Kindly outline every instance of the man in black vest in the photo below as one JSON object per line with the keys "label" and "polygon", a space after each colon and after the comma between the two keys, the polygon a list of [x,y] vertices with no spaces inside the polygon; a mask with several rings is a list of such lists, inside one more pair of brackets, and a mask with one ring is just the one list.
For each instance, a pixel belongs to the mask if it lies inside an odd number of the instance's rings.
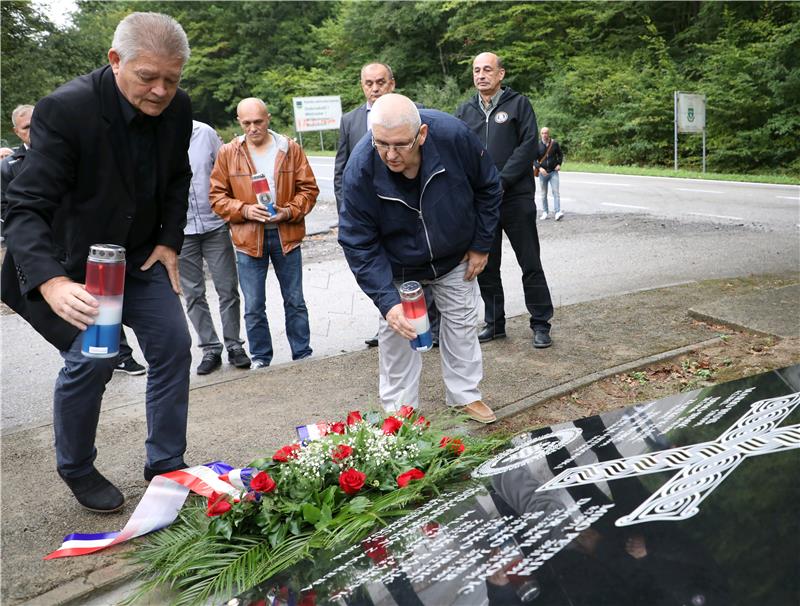
{"label": "man in black vest", "polygon": [[60,351],[65,364],[55,383],[54,420],[57,471],[83,507],[108,513],[123,507],[124,495],[93,466],[97,452],[94,445],[103,391],[114,370],[115,359],[85,358],[81,353],[82,331],[96,321],[98,302],[83,287],[89,247],[100,242],[125,246],[127,263],[122,321],[134,330],[149,366],[146,407],[148,425],[144,479],[184,466],[191,340],[180,301],[177,256],[182,244],[191,172],[187,152],[192,128],[190,100],[177,86],[190,49],[183,28],[169,16],[153,13],[132,13],[119,23],[108,56],[110,65],[69,82],[37,103],[31,125],[31,145],[22,170],[9,187],[5,230],[8,247],[2,270],[2,299]]}
{"label": "man in black vest", "polygon": [[500,274],[503,230],[508,237],[522,271],[522,282],[526,306],[531,316],[530,325],[533,332],[533,348],[545,348],[551,345],[550,326],[553,310],[549,289],[541,264],[538,235],[536,226],[535,185],[532,168],[537,150],[537,123],[530,101],[524,96],[501,84],[505,74],[501,59],[492,53],[481,53],[473,61],[473,80],[478,93],[458,108],[456,115],[474,131],[485,146],[499,171],[503,190],[500,218],[486,268],[478,277],[485,308],[485,327],[479,334],[479,341],[484,342],[505,336],[504,292]]}

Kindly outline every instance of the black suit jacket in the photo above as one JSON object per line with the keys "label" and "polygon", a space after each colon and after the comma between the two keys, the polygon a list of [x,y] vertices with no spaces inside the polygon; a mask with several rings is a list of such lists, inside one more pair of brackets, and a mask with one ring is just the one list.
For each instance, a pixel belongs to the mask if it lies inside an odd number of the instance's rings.
{"label": "black suit jacket", "polygon": [[367,132],[367,109],[366,103],[343,115],[341,121],[338,144],[334,168],[334,190],[338,209],[342,206],[342,182],[343,174],[347,161],[356,145]]}
{"label": "black suit jacket", "polygon": [[[62,351],[69,347],[79,330],[57,316],[43,299],[37,287],[53,277],[66,276],[77,282],[84,282],[86,262],[90,246],[98,242],[125,245],[136,211],[134,171],[114,77],[110,65],[69,82],[37,103],[31,123],[31,143],[21,172],[14,179],[7,192],[8,205],[4,229],[8,250],[2,269],[2,300],[23,317],[43,336]],[[192,129],[191,104],[185,92],[179,90],[161,117],[157,130],[158,167],[155,222],[159,227],[153,242],[135,251],[128,251],[128,272],[147,279],[150,273],[137,270],[158,243],[181,251],[191,173],[188,157],[188,148]]]}

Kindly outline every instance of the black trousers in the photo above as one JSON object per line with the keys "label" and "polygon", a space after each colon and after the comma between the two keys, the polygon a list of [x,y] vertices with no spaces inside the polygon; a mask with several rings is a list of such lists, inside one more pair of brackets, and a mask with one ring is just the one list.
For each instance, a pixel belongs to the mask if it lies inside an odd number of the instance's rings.
{"label": "black trousers", "polygon": [[506,233],[516,256],[517,261],[522,271],[522,283],[526,307],[531,316],[530,324],[531,328],[550,328],[549,320],[553,317],[553,307],[545,275],[541,265],[539,243],[536,222],[536,209],[533,197],[518,197],[504,198],[500,208],[500,218],[486,267],[478,277],[481,294],[485,307],[485,323],[494,326],[497,332],[504,330],[505,324],[504,293],[500,271],[502,256],[502,232]]}

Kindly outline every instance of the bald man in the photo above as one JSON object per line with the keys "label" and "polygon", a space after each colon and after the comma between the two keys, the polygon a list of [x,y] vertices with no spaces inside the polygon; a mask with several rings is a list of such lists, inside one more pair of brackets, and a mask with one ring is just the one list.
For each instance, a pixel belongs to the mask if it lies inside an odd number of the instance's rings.
{"label": "bald man", "polygon": [[490,407],[483,403],[479,383],[482,378],[482,358],[477,333],[479,291],[475,279],[484,269],[496,227],[501,191],[497,172],[477,138],[463,123],[437,110],[420,110],[405,96],[387,93],[372,106],[372,136],[363,138],[353,151],[343,176],[343,195],[339,225],[339,241],[358,284],[372,300],[382,315],[379,332],[380,400],[386,411],[393,411],[403,404],[418,406],[422,355],[408,344],[417,335],[403,313],[398,288],[403,282],[413,280],[429,286],[440,313],[440,353],[447,405],[485,424],[497,419]]}
{"label": "bald man", "polygon": [[[284,306],[286,331],[293,361],[312,356],[308,313],[303,293],[301,244],[305,234],[305,217],[314,207],[319,191],[313,172],[303,151],[294,141],[269,129],[270,117],[267,107],[261,99],[247,97],[237,105],[237,119],[244,133],[220,148],[210,178],[211,182],[209,194],[212,209],[229,224],[236,254],[239,283],[245,299],[245,326],[252,360],[251,369],[268,368],[273,357],[273,346],[265,308],[267,271],[271,261],[280,286]],[[265,176],[269,186],[270,200],[258,199],[253,189],[252,177],[257,174]]]}
{"label": "bald man", "polygon": [[499,172],[503,190],[503,199],[500,210],[500,217],[486,269],[478,279],[485,310],[485,326],[478,336],[481,342],[506,337],[505,324],[504,293],[500,270],[503,232],[507,235],[522,271],[522,284],[525,303],[530,316],[530,326],[533,332],[532,344],[534,348],[546,348],[552,344],[550,332],[553,307],[549,289],[541,263],[538,235],[536,224],[535,185],[532,167],[537,158],[537,122],[530,101],[524,96],[501,84],[506,73],[500,57],[488,52],[477,55],[473,62],[473,80],[478,93],[457,109],[456,117],[464,121],[478,137],[489,152]]}

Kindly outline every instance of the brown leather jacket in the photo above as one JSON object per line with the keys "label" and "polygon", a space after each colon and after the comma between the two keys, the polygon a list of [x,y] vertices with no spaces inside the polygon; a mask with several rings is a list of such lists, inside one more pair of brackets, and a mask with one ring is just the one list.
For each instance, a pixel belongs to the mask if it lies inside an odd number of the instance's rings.
{"label": "brown leather jacket", "polygon": [[[212,209],[229,223],[233,242],[236,249],[250,256],[259,257],[263,255],[264,235],[264,224],[243,219],[242,209],[245,205],[258,203],[251,184],[252,175],[256,172],[243,136],[239,136],[220,148],[211,174],[209,196]],[[276,187],[275,205],[290,211],[290,220],[278,223],[278,231],[284,255],[299,246],[305,234],[305,217],[314,207],[319,191],[313,172],[303,151],[298,144],[273,131],[269,131],[278,146],[275,165]]]}

